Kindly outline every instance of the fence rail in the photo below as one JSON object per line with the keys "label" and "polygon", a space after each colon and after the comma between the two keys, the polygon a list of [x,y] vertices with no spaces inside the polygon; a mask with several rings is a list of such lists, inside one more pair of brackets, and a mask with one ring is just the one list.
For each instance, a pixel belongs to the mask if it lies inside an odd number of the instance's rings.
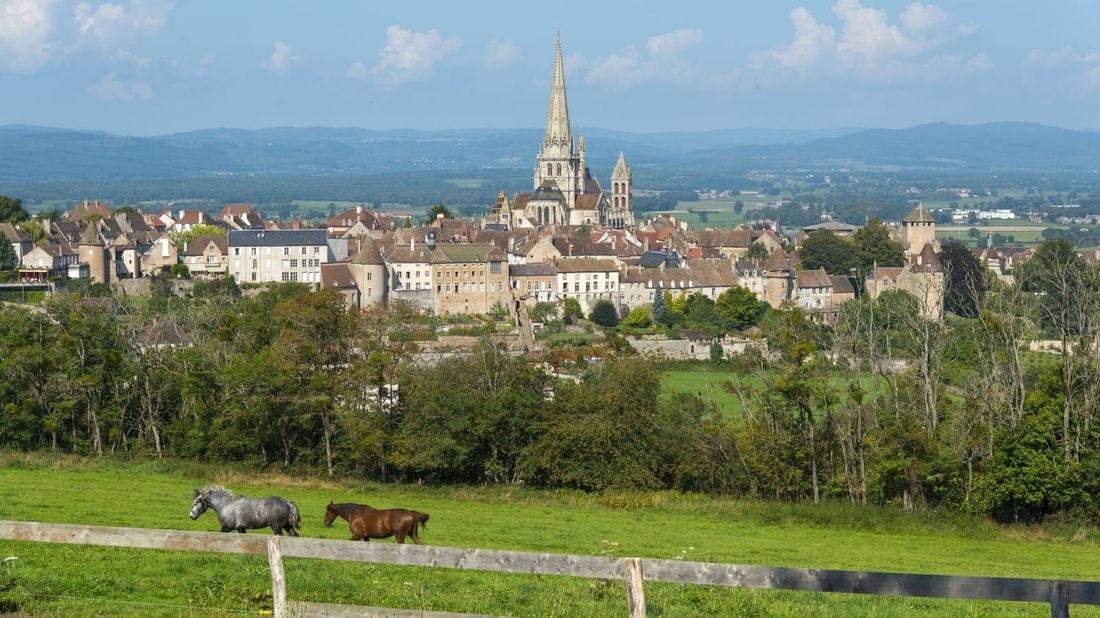
{"label": "fence rail", "polygon": [[[1050,604],[1052,618],[1069,617],[1069,604],[1100,605],[1100,582],[1081,581],[890,573],[724,564],[639,558],[620,558],[386,543],[366,543],[342,540],[160,530],[11,521],[0,521],[0,539],[9,540],[203,552],[267,555],[272,572],[274,610],[276,617],[312,615],[363,615],[369,608],[343,609],[335,605],[287,602],[282,561],[284,557],[393,564],[397,565],[626,580],[628,613],[632,618],[645,617],[643,581],[801,591],[1040,603]],[[417,616],[461,616],[447,613],[428,614],[418,611]],[[383,610],[389,616],[403,616],[402,610]]]}

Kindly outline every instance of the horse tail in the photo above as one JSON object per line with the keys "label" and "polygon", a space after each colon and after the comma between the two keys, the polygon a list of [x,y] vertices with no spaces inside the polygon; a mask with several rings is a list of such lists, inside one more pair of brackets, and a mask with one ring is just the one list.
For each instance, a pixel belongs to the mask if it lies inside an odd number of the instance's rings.
{"label": "horse tail", "polygon": [[298,508],[296,504],[292,501],[287,501],[290,511],[290,516],[288,522],[294,529],[300,529],[300,517]]}
{"label": "horse tail", "polygon": [[428,514],[417,511],[413,511],[414,520],[426,529],[426,524],[429,518]]}

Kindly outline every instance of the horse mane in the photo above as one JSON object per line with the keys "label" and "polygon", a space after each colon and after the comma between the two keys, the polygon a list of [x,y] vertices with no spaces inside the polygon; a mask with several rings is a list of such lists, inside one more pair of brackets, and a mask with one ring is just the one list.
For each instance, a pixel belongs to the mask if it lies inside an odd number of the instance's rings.
{"label": "horse mane", "polygon": [[220,484],[211,484],[198,490],[198,492],[215,493],[222,493],[227,494],[231,498],[237,495],[231,490]]}

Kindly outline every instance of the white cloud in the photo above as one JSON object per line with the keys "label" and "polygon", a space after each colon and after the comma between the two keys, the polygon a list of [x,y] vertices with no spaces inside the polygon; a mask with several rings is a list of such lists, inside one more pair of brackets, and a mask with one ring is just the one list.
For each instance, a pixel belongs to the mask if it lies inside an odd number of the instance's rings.
{"label": "white cloud", "polygon": [[949,20],[948,14],[938,6],[913,3],[906,8],[900,17],[900,21],[904,29],[913,32],[917,32],[934,29],[945,25]]}
{"label": "white cloud", "polygon": [[461,48],[461,39],[455,35],[444,39],[438,30],[432,29],[426,32],[414,32],[395,25],[387,28],[387,43],[379,53],[380,59],[374,66],[371,72],[393,83],[421,79],[429,76],[433,73],[435,64]]}
{"label": "white cloud", "polygon": [[911,3],[901,13],[896,23],[890,23],[886,10],[865,6],[858,0],[837,0],[830,10],[837,20],[836,26],[819,21],[807,8],[795,8],[790,15],[795,35],[790,43],[751,55],[750,66],[758,71],[777,68],[810,73],[844,74],[874,81],[884,81],[921,76],[925,79],[941,79],[946,66],[954,71],[983,70],[989,66],[989,59],[982,53],[967,60],[942,50],[953,40],[977,32],[977,27],[955,25],[951,16],[942,8],[934,4]]}
{"label": "white cloud", "polygon": [[0,69],[16,72],[31,72],[37,70],[50,60],[56,46],[49,39],[53,27],[52,18],[52,9],[56,0],[0,0]]}
{"label": "white cloud", "polygon": [[512,41],[500,41],[493,39],[488,42],[488,46],[487,52],[483,59],[483,64],[486,68],[493,69],[499,69],[508,66],[518,59],[520,55],[519,49],[514,45]]}
{"label": "white cloud", "polygon": [[293,54],[292,48],[284,42],[277,39],[274,43],[274,49],[268,60],[260,66],[265,70],[272,73],[284,73],[293,64],[299,62],[299,58]]}
{"label": "white cloud", "polygon": [[78,2],[74,8],[74,21],[78,31],[81,36],[106,46],[123,45],[137,37],[158,32],[166,25],[168,16],[175,3],[171,0],[133,0],[129,5],[106,3],[94,7],[88,2]]}
{"label": "white cloud", "polygon": [[138,81],[125,81],[118,79],[117,74],[112,72],[107,75],[98,83],[91,88],[92,93],[99,98],[108,100],[131,101],[151,98],[153,94],[151,87],[146,83]]}
{"label": "white cloud", "polygon": [[1079,53],[1069,46],[1052,50],[1031,50],[1027,55],[1024,62],[1026,68],[1050,75],[1057,74],[1064,80],[1064,88],[1077,94],[1090,93],[1100,90],[1100,53]]}
{"label": "white cloud", "polygon": [[794,27],[794,40],[788,45],[775,48],[766,52],[754,54],[750,64],[760,67],[775,65],[782,68],[798,70],[808,69],[822,57],[831,52],[835,45],[836,33],[831,26],[820,24],[810,12],[803,8],[796,8],[791,11],[790,17]]}
{"label": "white cloud", "polygon": [[666,82],[683,82],[693,79],[697,71],[691,63],[684,57],[683,52],[700,44],[703,39],[702,31],[695,29],[682,29],[653,36],[647,40],[644,54],[632,46],[626,47],[622,52],[594,62],[586,74],[586,81],[606,83],[622,88],[627,88],[647,83]]}

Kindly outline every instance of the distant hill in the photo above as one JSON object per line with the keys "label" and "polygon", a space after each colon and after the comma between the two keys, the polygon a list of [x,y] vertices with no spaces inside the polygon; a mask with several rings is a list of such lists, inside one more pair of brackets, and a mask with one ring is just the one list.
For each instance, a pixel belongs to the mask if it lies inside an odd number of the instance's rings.
{"label": "distant hill", "polygon": [[[531,169],[542,138],[542,130],[475,129],[442,131],[395,130],[380,131],[352,128],[274,128],[258,130],[215,129],[153,137],[134,137],[95,132],[15,125],[0,127],[0,181],[37,182],[238,176],[280,176],[376,174],[432,170]],[[599,176],[608,176],[620,151],[633,167],[732,172],[744,171],[933,169],[938,170],[1084,172],[1100,168],[1100,133],[1069,130],[1028,123],[993,123],[980,125],[929,124],[901,130],[840,129],[821,131],[746,129],[688,133],[633,133],[585,128],[588,163]]]}

